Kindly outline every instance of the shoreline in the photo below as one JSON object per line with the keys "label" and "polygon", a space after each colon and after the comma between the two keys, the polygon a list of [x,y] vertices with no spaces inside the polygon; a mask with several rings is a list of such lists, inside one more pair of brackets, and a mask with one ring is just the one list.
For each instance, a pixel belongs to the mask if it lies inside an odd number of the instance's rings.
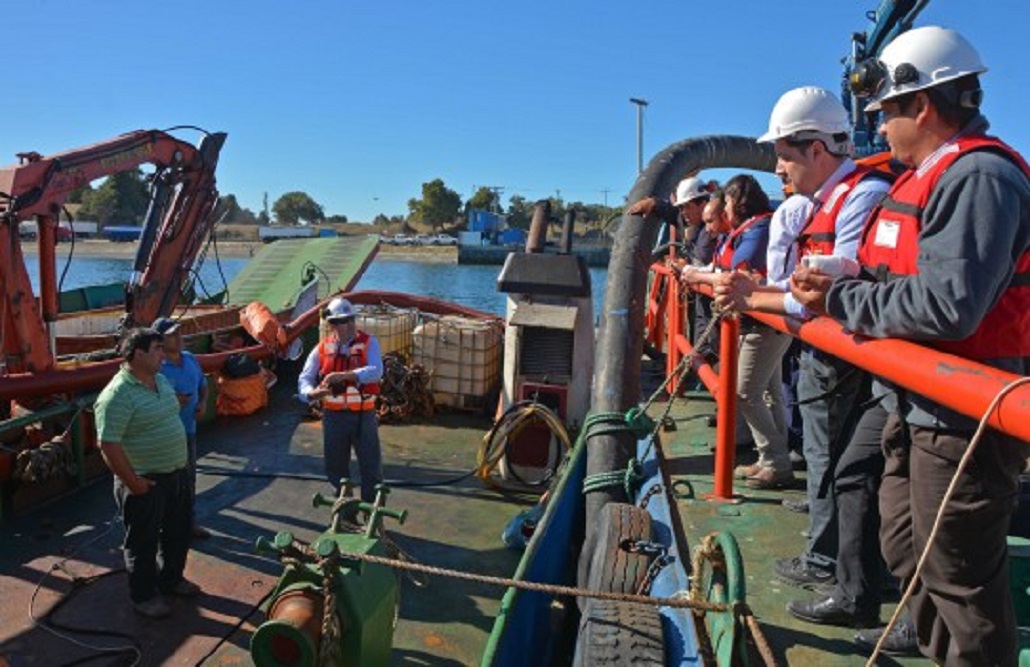
{"label": "shoreline", "polygon": [[[457,248],[453,246],[442,247],[432,246],[421,247],[393,246],[380,244],[377,257],[384,257],[397,260],[442,263],[457,263]],[[74,258],[107,259],[135,259],[137,243],[120,243],[98,239],[76,240],[74,247]],[[256,241],[219,241],[217,245],[219,256],[223,258],[240,258],[245,259],[255,256],[266,244]],[[38,246],[33,242],[24,242],[21,247],[23,254],[28,257],[38,257]],[[66,258],[72,247],[71,243],[62,243],[57,246],[57,259],[59,263]],[[211,248],[208,253],[212,255],[215,249]]]}

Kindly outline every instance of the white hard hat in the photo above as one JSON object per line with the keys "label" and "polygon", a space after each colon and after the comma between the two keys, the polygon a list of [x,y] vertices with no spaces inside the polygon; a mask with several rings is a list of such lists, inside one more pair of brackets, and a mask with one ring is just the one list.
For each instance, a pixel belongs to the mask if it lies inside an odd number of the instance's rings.
{"label": "white hard hat", "polygon": [[355,318],[355,311],[351,302],[344,298],[340,297],[336,297],[329,303],[324,312],[324,316],[327,322],[332,323],[344,322]]}
{"label": "white hard hat", "polygon": [[673,205],[679,207],[695,199],[711,196],[707,189],[706,184],[698,178],[694,177],[690,177],[683,180],[677,185],[675,198]]}
{"label": "white hard hat", "polygon": [[[928,26],[910,30],[901,34],[884,48],[879,58],[865,61],[859,64],[851,74],[850,84],[856,95],[869,97],[870,101],[865,108],[869,111],[879,111],[881,102],[912,92],[936,86],[966,76],[987,72],[977,51],[964,37],[954,30],[933,26]],[[972,106],[979,106],[978,99]]]}
{"label": "white hard hat", "polygon": [[822,88],[809,86],[791,89],[781,96],[770,114],[768,131],[757,140],[765,144],[792,137],[803,139],[821,139],[830,151],[837,154],[849,153],[851,149],[850,139],[840,142],[834,140],[833,135],[846,134],[850,136],[851,126],[848,113],[834,94]]}

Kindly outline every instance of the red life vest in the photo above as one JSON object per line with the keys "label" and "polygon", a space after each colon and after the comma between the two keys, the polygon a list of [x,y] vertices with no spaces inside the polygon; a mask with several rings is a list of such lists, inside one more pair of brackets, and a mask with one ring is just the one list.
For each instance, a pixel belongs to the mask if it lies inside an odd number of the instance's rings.
{"label": "red life vest", "polygon": [[[963,137],[937,151],[931,161],[904,173],[868,219],[858,253],[858,260],[881,281],[918,273],[917,257],[924,209],[941,175],[961,156],[974,150],[991,150],[1008,157],[1030,178],[1030,167],[1016,151],[996,138],[983,135]],[[985,316],[977,329],[971,336],[959,341],[937,341],[931,344],[940,350],[973,359],[1030,356],[1030,251],[1024,251],[1017,260],[1013,277],[996,304]]]}
{"label": "red life vest", "polygon": [[860,182],[866,178],[878,178],[887,180],[891,177],[882,171],[871,167],[858,166],[835,186],[826,201],[818,209],[813,211],[801,233],[795,238],[798,249],[798,258],[810,255],[834,255],[837,218],[851,190]]}
{"label": "red life vest", "polygon": [[[733,267],[733,256],[736,249],[740,242],[740,238],[742,234],[755,224],[763,220],[766,220],[772,217],[772,213],[762,213],[748,219],[732,230],[717,250],[714,259],[714,263],[716,270],[723,271],[730,271]],[[759,269],[752,267],[749,269],[763,276],[766,274],[765,268]]]}
{"label": "red life vest", "polygon": [[[348,354],[337,354],[338,342],[334,337],[322,339],[318,348],[320,363],[318,378],[319,382],[331,373],[361,368],[368,365],[367,350],[370,338],[368,334],[359,331],[350,345]],[[342,394],[325,396],[322,400],[322,407],[326,410],[336,411],[348,409],[355,412],[376,409],[376,396],[380,394],[380,386],[378,382],[358,385],[348,385]]]}

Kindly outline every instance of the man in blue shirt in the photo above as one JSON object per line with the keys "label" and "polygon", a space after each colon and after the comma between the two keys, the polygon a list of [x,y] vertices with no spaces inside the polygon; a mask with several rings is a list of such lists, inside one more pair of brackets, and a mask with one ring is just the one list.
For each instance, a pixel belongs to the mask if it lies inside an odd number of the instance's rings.
{"label": "man in blue shirt", "polygon": [[[190,493],[195,505],[197,446],[196,430],[198,417],[202,414],[207,400],[207,385],[205,375],[194,355],[183,348],[182,336],[179,330],[179,322],[167,317],[162,317],[155,320],[152,328],[161,334],[165,353],[160,370],[161,374],[167,378],[173,387],[180,406],[180,418],[187,434]],[[210,537],[210,532],[196,523],[194,514],[192,525],[192,536],[197,539]]]}

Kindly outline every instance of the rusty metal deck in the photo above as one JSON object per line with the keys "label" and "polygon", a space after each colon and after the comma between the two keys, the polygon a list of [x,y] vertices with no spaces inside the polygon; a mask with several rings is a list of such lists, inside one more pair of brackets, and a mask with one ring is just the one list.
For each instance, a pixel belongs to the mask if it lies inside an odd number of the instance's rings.
{"label": "rusty metal deck", "polygon": [[[3,523],[0,553],[0,597],[4,600],[0,634],[0,665],[58,665],[89,658],[97,652],[55,637],[34,626],[27,610],[38,583],[49,572],[34,601],[35,615],[40,618],[59,605],[51,619],[62,625],[126,633],[126,638],[69,633],[80,642],[108,646],[136,643],[142,653],[141,665],[181,664],[248,665],[250,632],[264,619],[256,605],[269,592],[280,570],[278,562],[253,552],[255,538],[288,529],[305,542],[325,529],[328,513],[311,507],[312,494],[330,490],[322,480],[321,422],[304,420],[302,408],[292,400],[292,378],[284,375],[267,409],[249,417],[226,419],[201,427],[199,434],[198,521],[215,533],[210,539],[194,542],[185,574],[205,591],[197,601],[174,599],[172,617],[159,621],[142,619],[130,608],[119,546],[123,531],[117,522],[108,478]],[[474,477],[450,486],[394,489],[388,505],[410,510],[405,526],[387,525],[392,537],[402,549],[420,562],[499,576],[511,575],[520,555],[503,547],[499,538],[505,523],[529,502],[526,498],[489,491]],[[469,665],[478,663],[503,591],[486,585],[431,578],[422,588],[403,577],[401,610],[392,663],[399,665]],[[473,468],[480,439],[490,423],[483,417],[460,413],[441,415],[430,424],[381,427],[386,478],[420,482],[447,480]],[[131,664],[131,654],[96,657],[96,664]],[[245,477],[221,474],[244,470]],[[89,578],[107,572],[112,573],[91,582]]]}

